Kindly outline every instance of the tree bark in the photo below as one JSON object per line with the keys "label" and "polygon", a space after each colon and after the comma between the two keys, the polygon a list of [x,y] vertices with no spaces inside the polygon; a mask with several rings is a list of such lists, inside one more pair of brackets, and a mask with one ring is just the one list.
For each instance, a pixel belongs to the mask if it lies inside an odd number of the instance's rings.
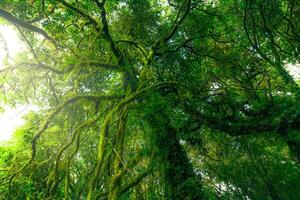
{"label": "tree bark", "polygon": [[[161,171],[164,177],[165,185],[165,193],[167,199],[178,200],[197,200],[204,199],[200,177],[195,173],[187,155],[183,148],[181,146],[176,134],[176,130],[172,127],[169,122],[168,117],[161,114],[156,113],[148,122],[150,123],[151,127],[155,133],[154,140],[154,145],[156,145],[157,151],[157,157],[156,155],[157,162],[161,163]],[[165,123],[157,119],[157,118],[164,119]]]}

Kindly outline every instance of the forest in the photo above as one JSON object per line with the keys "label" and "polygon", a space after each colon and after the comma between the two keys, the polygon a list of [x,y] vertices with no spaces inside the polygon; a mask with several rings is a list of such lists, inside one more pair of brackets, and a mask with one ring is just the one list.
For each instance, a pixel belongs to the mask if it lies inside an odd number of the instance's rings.
{"label": "forest", "polygon": [[[300,200],[300,0],[0,0],[0,26],[12,26],[27,50],[12,58],[7,48],[0,69],[0,111],[4,112],[5,105],[13,108],[22,105],[35,106],[35,110],[26,113],[24,117],[25,123],[14,131],[12,142],[0,145],[0,200],[77,200],[81,199],[94,200],[290,200]],[[0,40],[1,45],[5,45],[5,40]]]}

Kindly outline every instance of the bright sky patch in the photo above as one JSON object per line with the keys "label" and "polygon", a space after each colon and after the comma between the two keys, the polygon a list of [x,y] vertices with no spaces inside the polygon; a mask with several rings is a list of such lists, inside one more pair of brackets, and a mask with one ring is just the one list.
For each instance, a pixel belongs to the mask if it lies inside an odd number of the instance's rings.
{"label": "bright sky patch", "polygon": [[[13,108],[8,106],[2,105],[2,107],[4,110],[0,115],[0,142],[6,141],[10,140],[13,134],[17,127],[21,126],[26,122],[22,118],[29,110],[29,106],[20,105]],[[4,65],[5,59],[9,60],[14,58],[17,54],[25,50],[25,48],[16,31],[11,26],[5,25],[0,25],[0,69],[7,67]]]}

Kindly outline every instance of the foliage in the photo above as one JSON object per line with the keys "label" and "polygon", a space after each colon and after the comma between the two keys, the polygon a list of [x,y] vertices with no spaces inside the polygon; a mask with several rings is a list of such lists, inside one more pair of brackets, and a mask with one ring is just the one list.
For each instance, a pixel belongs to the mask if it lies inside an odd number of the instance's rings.
{"label": "foliage", "polygon": [[287,69],[287,64],[299,64],[300,58],[300,3],[295,0],[245,0],[241,1],[225,0],[209,0],[205,1],[191,0],[118,0],[93,0],[89,1],[77,0],[2,0],[0,4],[0,22],[14,25],[29,50],[14,59],[7,59],[6,68],[0,70],[0,100],[12,106],[19,104],[30,104],[38,106],[39,110],[26,115],[26,125],[16,131],[13,145],[0,147],[0,199],[186,199],[270,199],[275,200],[300,198],[300,133],[300,86]]}

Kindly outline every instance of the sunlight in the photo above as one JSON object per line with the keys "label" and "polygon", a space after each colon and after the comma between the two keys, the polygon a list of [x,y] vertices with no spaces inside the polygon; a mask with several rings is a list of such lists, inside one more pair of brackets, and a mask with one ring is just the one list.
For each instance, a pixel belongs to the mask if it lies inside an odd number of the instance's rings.
{"label": "sunlight", "polygon": [[11,59],[13,58],[19,53],[25,50],[25,47],[23,43],[18,36],[17,31],[10,26],[6,25],[0,25],[0,69],[4,68],[4,62],[7,57],[7,59]]}
{"label": "sunlight", "polygon": [[[17,33],[11,26],[5,25],[0,25],[0,69],[6,68],[5,63],[12,59],[19,53],[25,50],[25,48]],[[11,139],[13,134],[17,127],[21,126],[26,122],[21,118],[29,111],[28,106],[20,105],[13,108],[5,105],[1,105],[4,110],[0,115],[0,142],[7,141]]]}
{"label": "sunlight", "polygon": [[4,112],[0,114],[0,142],[3,141],[7,141],[11,139],[13,134],[16,129],[17,128],[23,125],[24,125],[25,121],[21,118],[27,113],[27,109],[23,106],[21,106],[14,108],[6,107]]}
{"label": "sunlight", "polygon": [[296,81],[300,80],[300,64],[287,64],[286,66],[289,72]]}

